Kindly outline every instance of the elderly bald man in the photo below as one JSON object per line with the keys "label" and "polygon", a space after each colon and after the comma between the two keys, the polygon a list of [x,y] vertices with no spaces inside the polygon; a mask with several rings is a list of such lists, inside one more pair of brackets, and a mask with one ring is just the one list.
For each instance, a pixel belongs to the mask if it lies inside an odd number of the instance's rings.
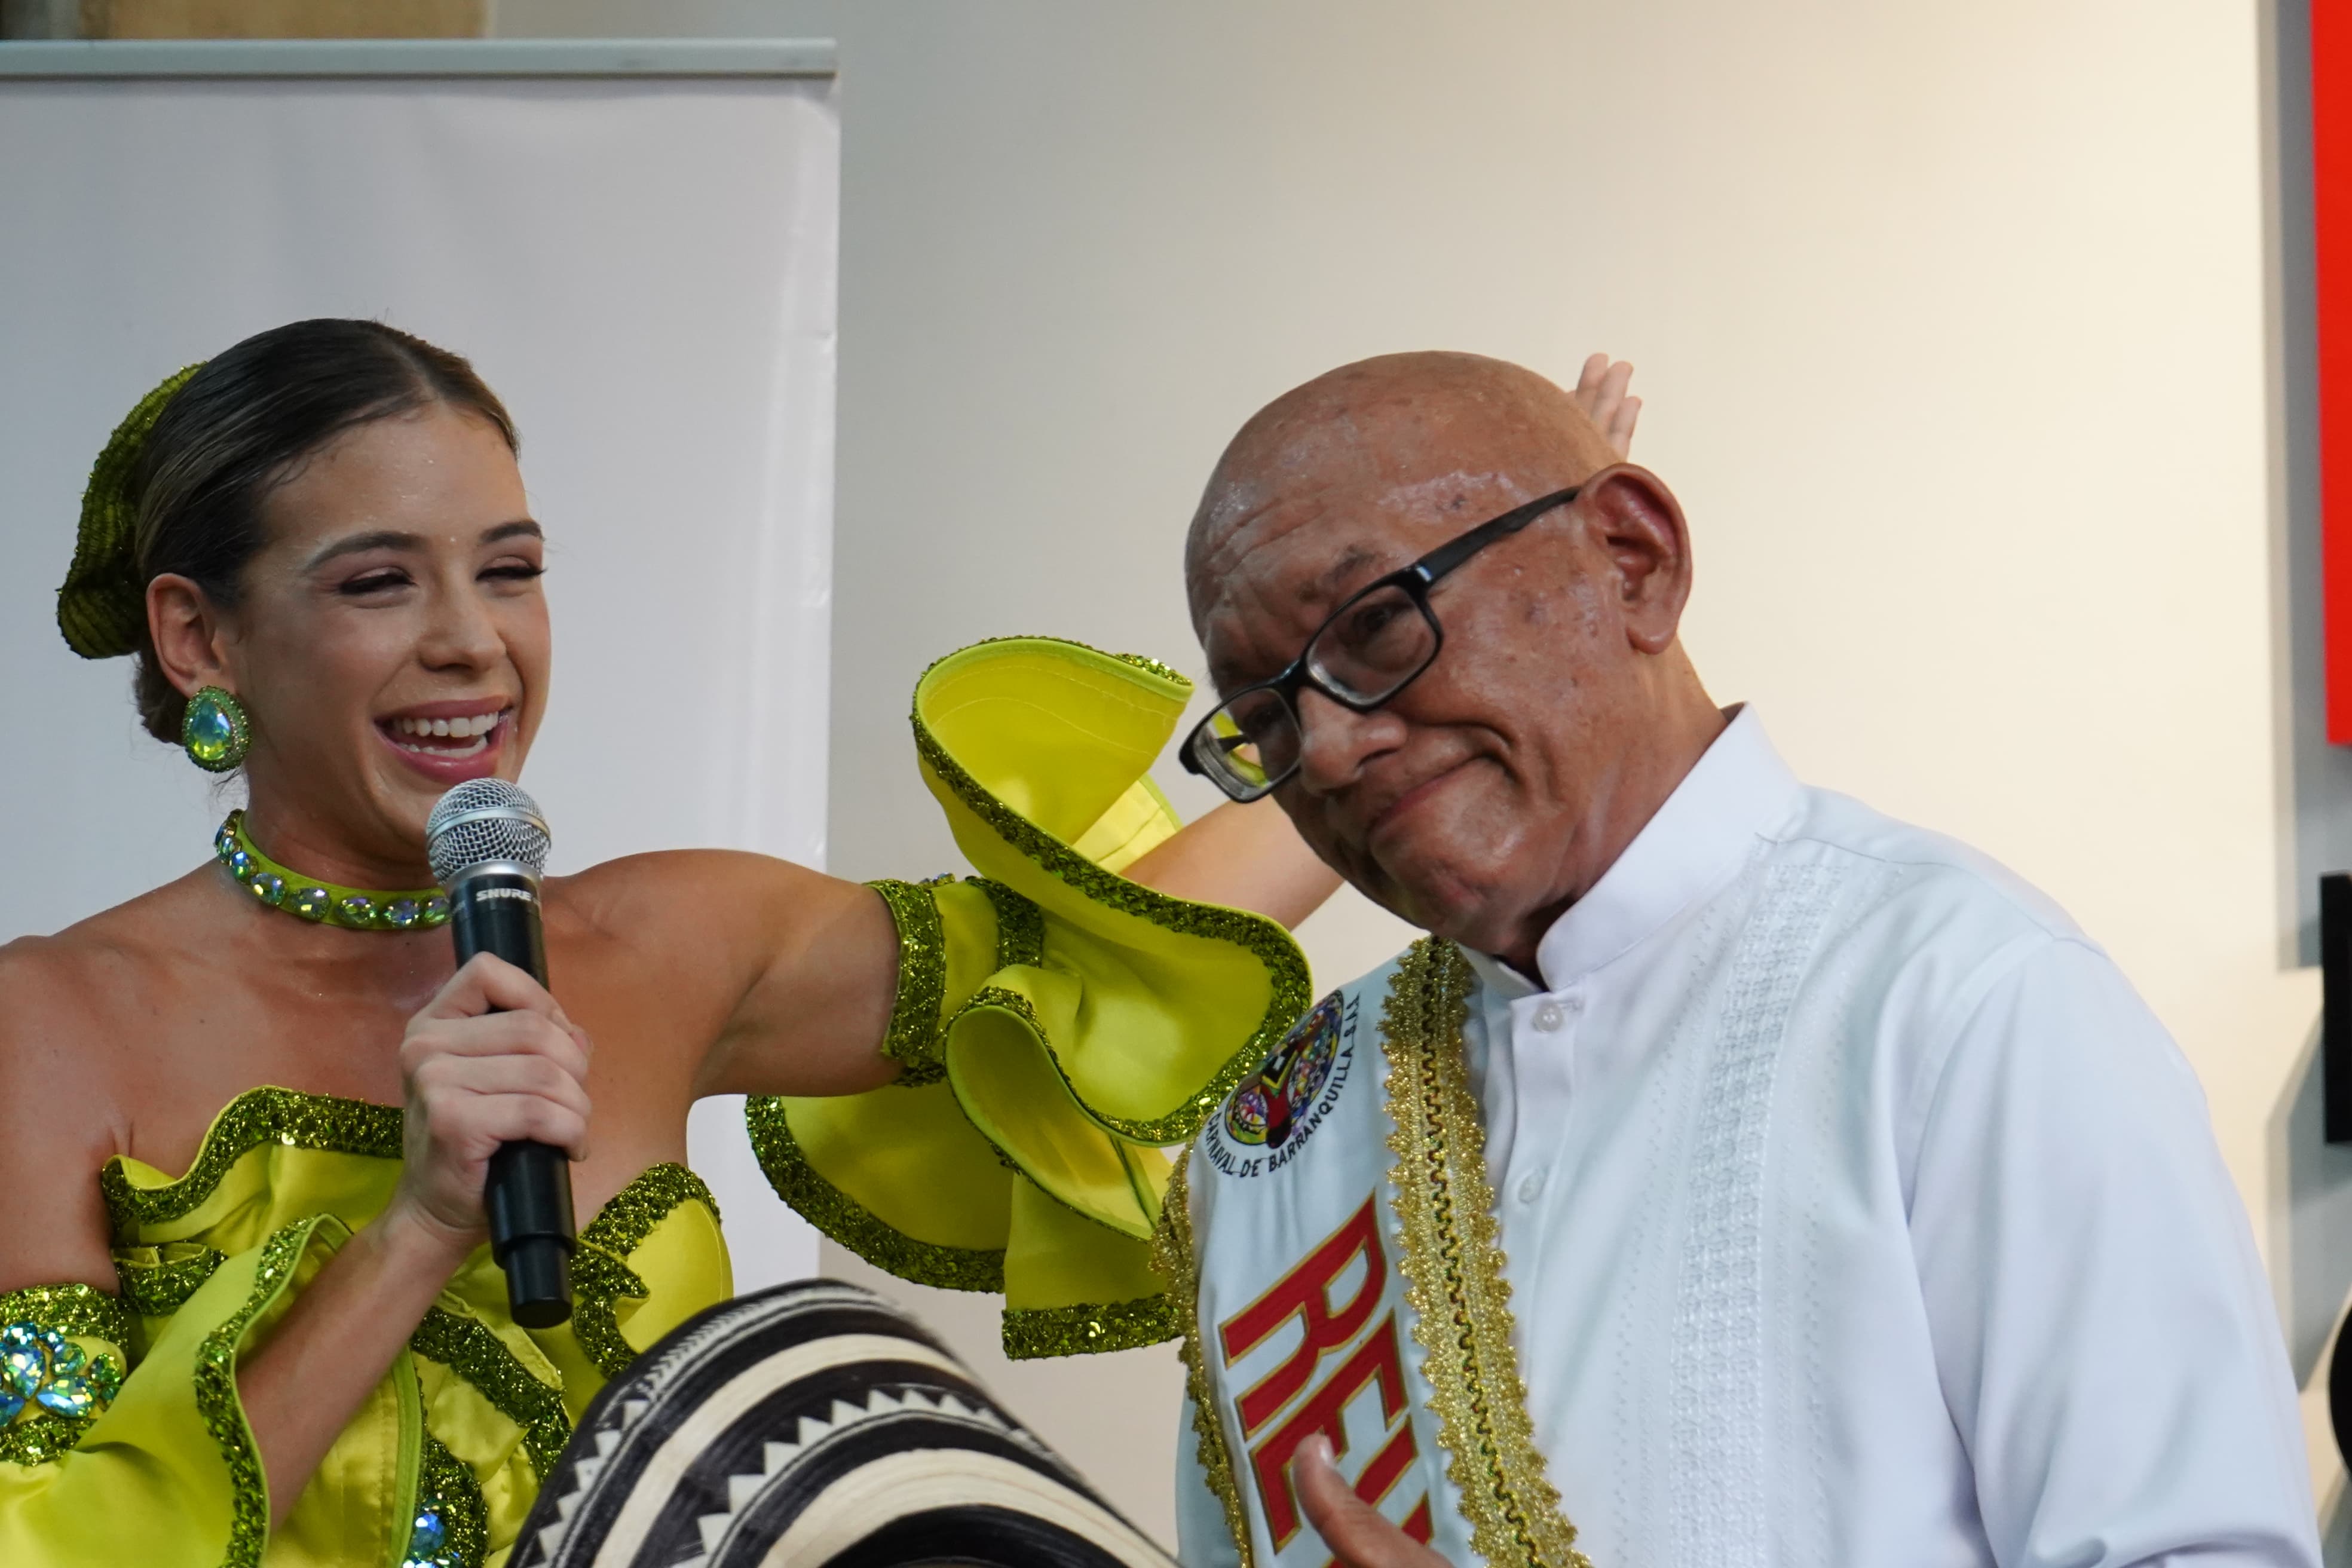
{"label": "elderly bald man", "polygon": [[1796,780],[1751,710],[1717,706],[1676,636],[1693,578],[1690,529],[1664,481],[1617,458],[1563,391],[1524,368],[1435,353],[1352,363],[1285,395],[1248,422],[1216,465],[1188,542],[1190,603],[1222,705],[1184,743],[1187,764],[1243,800],[1271,794],[1328,866],[1429,937],[1326,999],[1207,1126],[1172,1192],[1179,1265],[1197,1270],[1181,1550],[1188,1564],[1593,1563],[1612,1565],[2317,1564],[2307,1460],[2279,1328],[2190,1068],[2107,956],[2047,899],[1966,847]]}

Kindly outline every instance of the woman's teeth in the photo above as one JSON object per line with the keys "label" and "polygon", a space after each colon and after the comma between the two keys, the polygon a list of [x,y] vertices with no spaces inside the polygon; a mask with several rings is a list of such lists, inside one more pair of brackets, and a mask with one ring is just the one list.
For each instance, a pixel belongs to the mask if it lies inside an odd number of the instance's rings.
{"label": "woman's teeth", "polygon": [[[478,715],[429,719],[402,717],[390,721],[393,733],[406,749],[446,756],[465,756],[482,751],[487,745],[486,736],[496,728],[503,714],[486,713]],[[428,741],[443,742],[430,745],[411,742]]]}

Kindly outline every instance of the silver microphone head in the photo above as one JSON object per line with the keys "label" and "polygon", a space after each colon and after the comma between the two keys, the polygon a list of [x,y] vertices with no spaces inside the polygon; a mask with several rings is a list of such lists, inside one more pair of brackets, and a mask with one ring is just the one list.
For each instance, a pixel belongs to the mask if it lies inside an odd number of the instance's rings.
{"label": "silver microphone head", "polygon": [[518,785],[498,778],[481,778],[462,783],[446,793],[430,813],[426,826],[428,861],[438,882],[446,889],[453,887],[461,874],[475,866],[492,861],[519,863],[535,878],[543,874],[551,837],[534,800]]}

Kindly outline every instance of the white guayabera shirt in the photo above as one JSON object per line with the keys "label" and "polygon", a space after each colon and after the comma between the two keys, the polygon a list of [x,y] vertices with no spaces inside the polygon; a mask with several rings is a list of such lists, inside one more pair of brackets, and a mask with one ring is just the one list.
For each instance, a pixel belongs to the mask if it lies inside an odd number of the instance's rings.
{"label": "white guayabera shirt", "polygon": [[[2192,1070],[2109,959],[2044,898],[1967,848],[1798,783],[1743,710],[1611,870],[1539,944],[1540,986],[1475,955],[1462,1046],[1478,1107],[1534,1449],[1596,1568],[2195,1563],[2319,1563],[2302,1431],[2279,1329]],[[1208,1484],[1188,1405],[1178,1483],[1182,1557],[1196,1568],[1237,1562],[1226,1507],[1241,1510],[1259,1568],[1328,1559],[1250,1448],[1304,1419],[1334,1419],[1351,1481],[1378,1463],[1381,1507],[1459,1562],[1476,1561],[1431,1391],[1443,1385],[1409,1304],[1381,1018],[1395,963],[1342,989],[1290,1052],[1212,1120],[1185,1168],[1199,1295],[1193,1395],[1211,1405],[1231,1487]],[[1282,1317],[1283,1292],[1318,1266],[1312,1305]],[[1370,1337],[1396,1319],[1395,1349],[1373,1355]]]}

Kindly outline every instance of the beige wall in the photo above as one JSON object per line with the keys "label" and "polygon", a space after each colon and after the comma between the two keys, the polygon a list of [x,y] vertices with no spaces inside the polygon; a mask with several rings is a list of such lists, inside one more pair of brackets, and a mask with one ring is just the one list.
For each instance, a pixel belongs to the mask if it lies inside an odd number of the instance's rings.
{"label": "beige wall", "polygon": [[[2316,973],[2290,967],[2284,516],[2267,235],[2263,13],[2252,4],[1999,0],[1972,6],[1697,0],[1412,5],[1370,0],[1196,0],[1185,5],[499,0],[500,32],[800,33],[841,39],[845,142],[833,866],[846,875],[922,874],[954,863],[905,739],[906,692],[926,660],[972,637],[1034,628],[1194,664],[1175,570],[1180,530],[1222,438],[1265,397],[1342,359],[1433,344],[1501,353],[1563,377],[1596,345],[1635,359],[1650,404],[1638,450],[1685,498],[1700,552],[1687,638],[1717,696],[1753,700],[1801,773],[1976,843],[2050,890],[2114,952],[2194,1059],[2308,1370],[2344,1293],[2352,1239],[2343,1163],[2318,1152],[2305,1079],[2318,1006]],[[1175,1385],[1172,1356],[1157,1352],[995,1374],[1010,1398],[1153,1526],[1165,1529]],[[1345,909],[1321,918],[1309,943],[1328,984],[1394,945],[1382,920]],[[939,1300],[962,1337],[986,1342],[984,1304]]]}

